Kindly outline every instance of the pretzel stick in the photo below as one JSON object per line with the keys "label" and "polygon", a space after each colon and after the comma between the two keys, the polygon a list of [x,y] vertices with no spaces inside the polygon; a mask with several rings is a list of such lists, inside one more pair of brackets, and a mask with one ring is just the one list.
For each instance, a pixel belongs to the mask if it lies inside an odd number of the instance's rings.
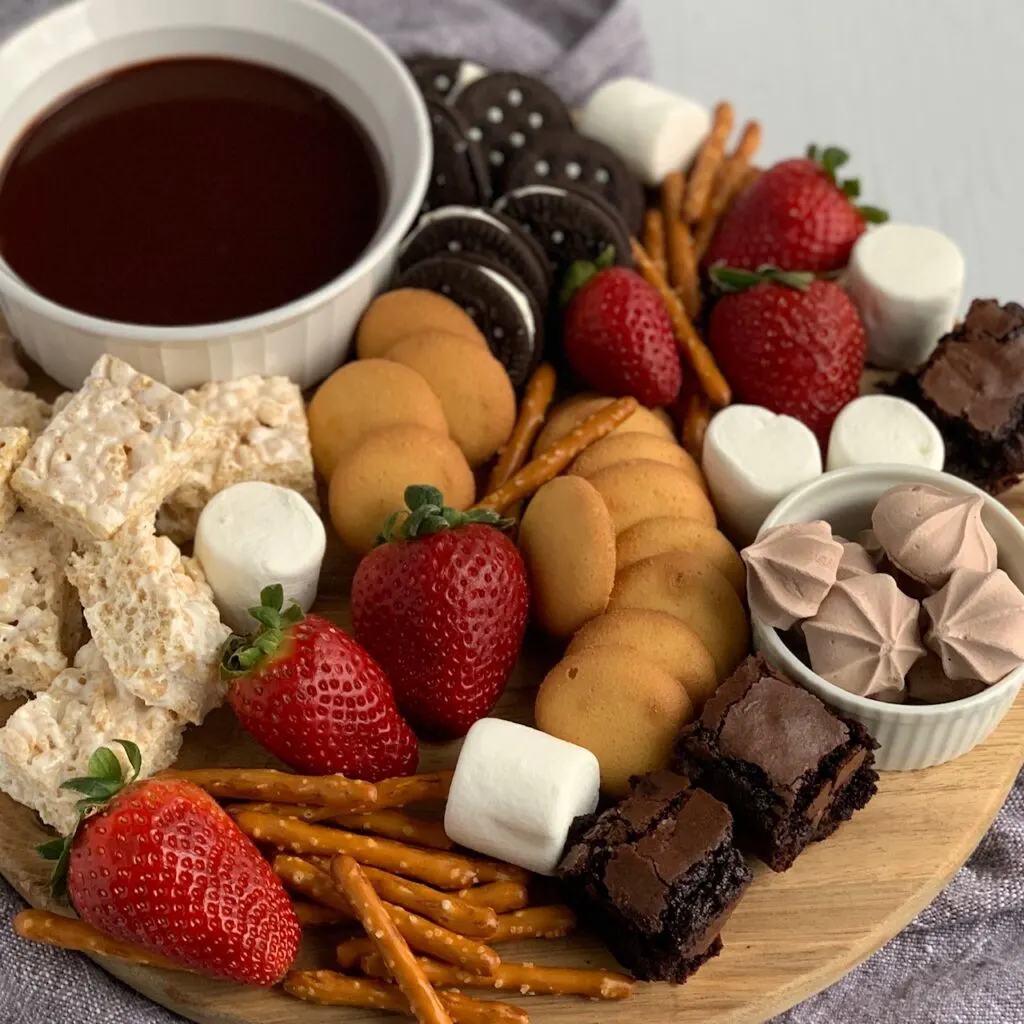
{"label": "pretzel stick", "polygon": [[511,882],[497,882],[460,890],[457,895],[465,902],[474,906],[490,908],[498,914],[521,909],[528,905],[529,895],[525,885]]}
{"label": "pretzel stick", "polygon": [[234,817],[241,813],[250,812],[274,815],[283,818],[294,819],[310,823],[316,823],[336,819],[338,815],[337,808],[298,804],[273,803],[268,801],[260,802],[238,802],[224,805],[225,811]]}
{"label": "pretzel stick", "polygon": [[492,944],[528,938],[556,939],[564,937],[576,929],[576,916],[568,906],[552,905],[525,909],[498,916],[498,930],[488,939]]}
{"label": "pretzel stick", "polygon": [[203,769],[187,771],[167,771],[157,774],[157,778],[182,780],[191,782],[217,798],[248,799],[288,804],[310,804],[334,808],[337,813],[369,809],[378,800],[378,790],[373,784],[340,776],[301,776],[270,769]]}
{"label": "pretzel stick", "polygon": [[341,943],[336,948],[336,959],[338,964],[343,970],[350,971],[358,967],[363,957],[374,954],[375,949],[371,941],[364,937],[350,939]]}
{"label": "pretzel stick", "polygon": [[26,910],[17,914],[13,920],[13,928],[16,934],[25,940],[93,955],[110,957],[140,965],[178,971],[189,971],[187,967],[137,945],[112,938],[86,922],[41,910]]}
{"label": "pretzel stick", "polygon": [[[701,296],[698,262],[694,252],[694,241],[689,228],[682,217],[682,206],[685,187],[685,179],[679,170],[666,176],[661,186],[661,197],[667,236],[668,269],[667,278],[682,302],[689,317],[695,318],[700,312]],[[660,267],[652,254],[655,265]]]}
{"label": "pretzel stick", "polygon": [[293,909],[302,927],[314,927],[324,925],[331,925],[350,922],[352,918],[350,913],[314,903],[302,901],[293,901]]}
{"label": "pretzel stick", "polygon": [[508,441],[502,450],[489,478],[487,491],[493,491],[505,483],[520,470],[527,460],[531,448],[542,427],[554,396],[556,381],[556,372],[550,364],[544,363],[535,370],[526,386],[518,417]]}
{"label": "pretzel stick", "polygon": [[700,220],[708,203],[714,181],[724,158],[725,148],[735,120],[735,112],[731,103],[721,102],[714,109],[711,130],[696,158],[690,177],[683,209],[685,219],[692,224]]}
{"label": "pretzel stick", "polygon": [[491,508],[499,512],[519,500],[530,496],[543,485],[560,474],[587,447],[613,431],[637,410],[636,399],[626,397],[618,399],[585,420],[564,437],[523,467],[519,472],[503,485],[483,498],[474,508]]}
{"label": "pretzel stick", "polygon": [[451,850],[455,845],[445,833],[442,825],[437,822],[430,822],[407,814],[400,810],[379,810],[361,814],[342,815],[333,819],[334,823],[346,829],[370,833],[413,845],[440,850]]}
{"label": "pretzel stick", "polygon": [[[621,1000],[629,998],[635,991],[635,981],[621,974],[607,971],[536,966],[529,963],[502,963],[494,975],[487,977],[472,974],[444,963],[423,958],[416,959],[428,980],[436,986],[497,989],[524,996],[533,995],[573,995],[605,1000]],[[362,957],[360,963],[363,973],[370,977],[385,978],[389,977],[386,965],[378,954]]]}
{"label": "pretzel stick", "polygon": [[395,842],[256,812],[241,812],[234,818],[240,829],[252,839],[297,854],[333,855],[340,854],[351,856],[359,862],[422,881],[441,889],[452,890],[463,888],[480,880],[477,866],[467,858],[439,851],[429,851]]}
{"label": "pretzel stick", "polygon": [[678,298],[654,266],[649,257],[637,241],[633,239],[633,251],[636,262],[643,276],[662,296],[673,324],[678,342],[686,358],[694,370],[703,389],[713,404],[722,408],[731,402],[731,392],[729,386],[717,365],[712,354],[697,333]]}
{"label": "pretzel stick", "polygon": [[701,393],[695,393],[688,398],[682,428],[682,439],[684,447],[699,464],[702,459],[704,437],[711,419],[711,411],[705,395]]}
{"label": "pretzel stick", "polygon": [[645,213],[643,229],[643,243],[651,258],[663,273],[668,273],[669,267],[667,256],[666,233],[666,218],[663,211],[656,208],[648,208]]}
{"label": "pretzel stick", "polygon": [[[355,1007],[390,1011],[411,1015],[410,1003],[395,986],[378,981],[349,977],[332,971],[291,971],[285,979],[283,988],[288,994],[304,1001],[322,1005]],[[471,999],[458,993],[441,992],[436,995],[454,1024],[529,1024],[526,1012],[509,1004]]]}
{"label": "pretzel stick", "polygon": [[377,797],[372,809],[376,810],[403,807],[409,804],[437,800],[445,800],[448,796],[454,772],[444,771],[385,780],[377,784]]}

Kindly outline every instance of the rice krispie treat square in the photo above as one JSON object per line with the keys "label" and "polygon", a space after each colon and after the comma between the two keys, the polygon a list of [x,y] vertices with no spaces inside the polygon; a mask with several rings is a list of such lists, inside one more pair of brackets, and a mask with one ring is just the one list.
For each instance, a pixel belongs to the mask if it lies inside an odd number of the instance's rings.
{"label": "rice krispie treat square", "polygon": [[31,437],[27,429],[20,427],[0,427],[0,529],[4,526],[16,512],[18,505],[17,497],[9,485],[12,474],[28,452],[31,444]]}
{"label": "rice krispie treat square", "polygon": [[112,541],[90,545],[69,558],[67,578],[77,588],[92,638],[118,683],[146,704],[168,709],[188,721],[198,723],[223,700],[226,688],[219,675],[219,652],[230,631],[223,623],[198,564],[182,557],[178,548],[166,537],[155,537],[141,525],[131,525]]}
{"label": "rice krispie treat square", "polygon": [[15,800],[34,809],[45,822],[65,834],[73,828],[77,818],[75,805],[80,795],[58,788],[66,779],[87,774],[88,759],[98,747],[107,746],[119,756],[125,769],[129,768],[122,748],[114,740],[129,739],[141,748],[143,777],[169,767],[178,755],[185,723],[168,710],[147,706],[116,683],[94,643],[88,644],[80,650],[73,666],[56,677],[48,690],[17,709],[0,731],[0,789]]}
{"label": "rice krispie treat square", "polygon": [[52,411],[51,405],[31,392],[14,389],[0,383],[0,427],[21,427],[28,430],[33,439],[41,434],[51,419]]}
{"label": "rice krispie treat square", "polygon": [[315,506],[317,501],[308,425],[302,394],[297,385],[285,377],[262,377],[254,375],[231,381],[213,382],[185,393],[186,397],[215,422],[218,435],[216,447],[208,456],[193,463],[182,485],[161,508],[158,519],[158,529],[178,544],[193,538],[200,511],[216,493],[238,482],[261,481],[296,490]]}
{"label": "rice krispie treat square", "polygon": [[24,512],[16,512],[0,532],[0,699],[45,689],[57,674],[67,667],[66,647],[63,642],[77,609],[77,602],[64,576],[72,545],[58,530]]}
{"label": "rice krispie treat square", "polygon": [[16,342],[10,331],[6,318],[0,313],[0,383],[11,389],[23,389],[28,387],[29,377],[18,357],[18,351]]}
{"label": "rice krispie treat square", "polygon": [[20,501],[79,541],[108,540],[128,522],[153,516],[160,503],[181,483],[192,460],[209,454],[217,439],[209,421],[193,403],[110,355],[102,356],[81,388],[63,407],[37,439],[11,481]]}

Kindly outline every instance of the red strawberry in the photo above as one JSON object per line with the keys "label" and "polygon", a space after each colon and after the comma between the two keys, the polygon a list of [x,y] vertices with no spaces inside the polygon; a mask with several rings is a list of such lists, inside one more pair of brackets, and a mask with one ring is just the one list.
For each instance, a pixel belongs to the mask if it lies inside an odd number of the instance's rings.
{"label": "red strawberry", "polygon": [[803,421],[825,445],[831,425],[838,412],[858,394],[866,348],[865,330],[854,304],[839,285],[804,274],[767,269],[753,273],[717,267],[710,272],[714,283],[733,294],[727,294],[716,303],[710,318],[708,338],[714,354],[738,401],[760,405]]}
{"label": "red strawberry", "polygon": [[383,670],[359,643],[334,624],[316,615],[304,616],[296,604],[283,613],[283,589],[278,585],[263,590],[261,607],[250,610],[263,628],[253,637],[232,636],[226,644],[221,672],[233,680],[227,697],[241,723],[263,746],[295,771],[317,775],[336,774],[373,781],[414,773],[418,763],[418,744],[414,734],[397,709],[392,688]]}
{"label": "red strawberry", "polygon": [[820,155],[813,145],[806,159],[792,159],[780,163],[765,171],[739,196],[720,224],[705,259],[708,266],[722,264],[751,271],[767,264],[786,270],[822,273],[841,269],[848,263],[851,248],[870,222],[877,223],[887,219],[885,212],[872,207],[853,205],[859,194],[859,181],[837,181],[836,170],[848,161],[848,154],[835,147],[827,147]]}
{"label": "red strawberry", "polygon": [[284,888],[254,845],[209,795],[191,783],[167,779],[136,781],[142,762],[137,745],[120,740],[133,770],[126,780],[119,757],[109,748],[99,748],[89,762],[89,777],[71,780],[63,785],[84,795],[78,809],[94,813],[82,820],[75,834],[40,846],[42,856],[57,860],[52,884],[55,895],[69,894],[78,916],[108,935],[161,954],[190,969],[252,985],[271,986],[280,980],[296,958],[301,928]]}
{"label": "red strawberry", "polygon": [[502,692],[519,653],[527,623],[528,591],[524,562],[515,545],[497,527],[505,523],[487,509],[461,513],[443,506],[443,495],[433,487],[416,486],[405,489],[405,499],[411,514],[392,516],[384,529],[385,542],[360,561],[352,586],[352,615],[356,636],[385,668],[394,685],[399,706],[418,729],[442,739],[464,735],[474,722],[490,713]]}
{"label": "red strawberry", "polygon": [[567,358],[575,371],[593,388],[605,394],[620,396],[632,395],[643,405],[653,407],[668,406],[677,396],[683,380],[682,364],[671,321],[660,294],[633,270],[620,267],[601,269],[596,265],[579,262],[570,269],[563,292],[563,301],[569,300],[564,323],[563,344]]}

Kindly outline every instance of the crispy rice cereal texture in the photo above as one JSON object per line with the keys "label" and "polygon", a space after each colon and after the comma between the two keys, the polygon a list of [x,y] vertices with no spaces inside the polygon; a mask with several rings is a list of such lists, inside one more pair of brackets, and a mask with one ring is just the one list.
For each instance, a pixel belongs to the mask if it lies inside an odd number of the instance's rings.
{"label": "crispy rice cereal texture", "polygon": [[43,432],[51,417],[51,405],[30,392],[13,389],[0,382],[0,427],[21,427],[28,430],[33,439]]}
{"label": "crispy rice cereal texture", "polygon": [[226,689],[219,676],[219,651],[230,631],[222,624],[210,590],[197,564],[184,558],[170,539],[153,537],[140,526],[125,530],[113,541],[90,545],[70,558],[67,577],[78,590],[91,636],[118,683],[146,704],[167,709],[191,722],[200,723],[206,714],[222,701]]}
{"label": "crispy rice cereal texture", "polygon": [[94,366],[82,389],[65,404],[36,441],[11,481],[22,502],[79,541],[108,540],[126,523],[153,515],[161,502],[180,484],[192,459],[204,457],[216,442],[209,420],[188,400],[115,358],[105,354]]}
{"label": "crispy rice cereal texture", "polygon": [[57,674],[68,666],[64,641],[68,636],[68,626],[78,612],[76,600],[65,578],[65,569],[71,549],[70,544],[59,531],[24,512],[17,512],[0,532],[0,698],[12,697],[24,691],[36,692],[46,688]]}
{"label": "crispy rice cereal texture", "polygon": [[142,750],[142,776],[170,767],[178,753],[185,723],[165,709],[149,707],[116,684],[94,643],[81,648],[74,665],[57,676],[48,690],[17,709],[0,732],[0,789],[17,801],[34,809],[44,821],[61,832],[69,832],[76,821],[75,803],[79,795],[58,788],[66,779],[86,774],[89,757],[99,746],[107,746],[119,755],[125,770],[128,766],[122,748],[112,741],[119,739],[133,740]]}
{"label": "crispy rice cereal texture", "polygon": [[31,444],[31,437],[27,429],[20,427],[0,427],[0,529],[8,522],[17,510],[17,498],[9,485],[12,474],[28,452]]}
{"label": "crispy rice cereal texture", "polygon": [[25,389],[29,383],[29,376],[18,358],[17,345],[10,331],[6,318],[0,313],[0,383],[11,389]]}
{"label": "crispy rice cereal texture", "polygon": [[210,498],[227,487],[240,482],[263,481],[296,490],[316,507],[317,499],[307,417],[301,392],[297,385],[285,377],[262,377],[253,375],[232,381],[209,383],[198,389],[186,392],[185,396],[214,421],[218,436],[215,450],[192,465],[183,483],[161,508],[157,522],[158,530],[180,544],[193,538],[200,513]]}

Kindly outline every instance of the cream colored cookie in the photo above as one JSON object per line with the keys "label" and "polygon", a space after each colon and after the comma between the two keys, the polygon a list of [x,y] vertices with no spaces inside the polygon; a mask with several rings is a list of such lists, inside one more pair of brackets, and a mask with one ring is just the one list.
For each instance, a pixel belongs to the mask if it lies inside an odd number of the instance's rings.
{"label": "cream colored cookie", "polygon": [[714,527],[716,522],[714,509],[708,497],[698,484],[684,471],[654,460],[638,459],[614,464],[592,474],[589,479],[604,500],[615,524],[617,535],[642,520],[662,516],[681,516],[698,520]]}
{"label": "cream colored cookie", "polygon": [[620,571],[646,558],[674,551],[683,551],[697,555],[709,562],[723,574],[742,598],[746,592],[746,578],[745,567],[736,549],[720,531],[698,520],[674,516],[662,516],[637,522],[617,537],[617,567]]}
{"label": "cream colored cookie", "polygon": [[457,335],[479,343],[486,347],[486,341],[469,314],[453,301],[435,292],[423,289],[403,288],[383,293],[371,302],[364,313],[356,332],[356,354],[361,359],[382,357],[396,341],[407,336],[432,329]]}
{"label": "cream colored cookie", "polygon": [[674,552],[645,559],[618,573],[608,609],[637,608],[667,612],[675,615],[695,632],[714,657],[720,681],[731,673],[748,652],[750,639],[749,624],[741,601],[724,576],[708,562],[691,553]]}
{"label": "cream colored cookie", "polygon": [[570,467],[569,474],[589,478],[595,473],[614,464],[637,459],[649,459],[679,468],[707,491],[707,484],[700,467],[690,454],[677,443],[655,435],[635,432],[621,434],[613,432],[585,449]]}
{"label": "cream colored cookie", "polygon": [[[574,396],[554,409],[549,416],[534,445],[534,455],[540,455],[585,420],[613,402],[614,398],[597,396],[590,397]],[[670,441],[674,440],[674,434],[664,421],[651,410],[641,406],[613,432],[611,436],[636,432],[654,435]]]}
{"label": "cream colored cookie", "polygon": [[580,650],[567,656],[550,671],[539,688],[535,710],[536,726],[549,734],[591,750],[599,762],[602,791],[611,798],[622,798],[628,791],[630,777],[666,767],[680,729],[694,717],[694,707],[684,687],[668,673],[630,647],[611,645]]}
{"label": "cream colored cookie", "polygon": [[491,457],[508,439],[515,424],[516,402],[514,389],[502,364],[486,349],[459,338],[428,338],[413,336],[398,342],[388,350],[386,358],[409,367],[422,375],[441,401],[451,437],[459,445],[472,467],[478,466]]}
{"label": "cream colored cookie", "polygon": [[441,401],[424,378],[409,367],[384,359],[368,359],[347,364],[328,377],[314,395],[307,412],[314,463],[323,478],[329,482],[337,463],[368,434],[385,427],[406,423],[447,435],[448,429]]}
{"label": "cream colored cookie", "polygon": [[717,688],[718,682],[716,664],[711,654],[694,631],[674,615],[666,612],[635,608],[622,608],[614,611],[608,611],[586,623],[574,636],[565,653],[572,654],[588,648],[620,645],[632,648],[668,673],[684,686],[694,706],[698,710]]}
{"label": "cream colored cookie", "polygon": [[532,602],[536,620],[545,631],[556,637],[568,637],[587,621],[604,611],[611,593],[615,575],[615,534],[611,518],[600,496],[591,484],[581,478],[558,477],[541,487],[529,504],[520,524],[519,543],[529,574]]}
{"label": "cream colored cookie", "polygon": [[388,517],[394,512],[405,507],[404,494],[406,487],[415,484],[433,485],[442,491],[446,504],[462,510],[472,504],[475,496],[475,485],[472,472],[459,448],[444,434],[417,426],[405,424],[383,428],[367,436],[340,460],[331,479],[329,494],[330,519],[343,542],[354,551],[364,553],[370,549]]}

